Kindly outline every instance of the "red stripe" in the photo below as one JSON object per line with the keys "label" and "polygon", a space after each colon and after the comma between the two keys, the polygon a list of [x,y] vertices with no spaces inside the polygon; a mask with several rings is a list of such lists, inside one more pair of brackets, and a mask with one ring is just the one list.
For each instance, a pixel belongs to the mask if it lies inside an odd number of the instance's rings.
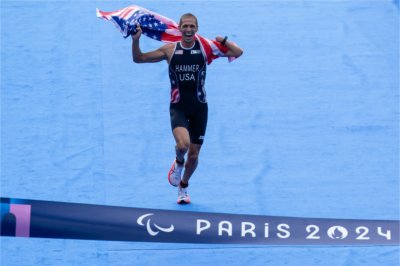
{"label": "red stripe", "polygon": [[174,89],[173,87],[171,98],[171,102],[173,103],[177,103],[179,101],[180,97],[179,92],[179,88],[175,87]]}
{"label": "red stripe", "polygon": [[99,10],[99,12],[103,18],[107,19],[108,21],[108,16],[110,16],[115,13],[119,11],[107,12],[106,12]]}
{"label": "red stripe", "polygon": [[208,42],[202,37],[198,35],[200,42],[201,43],[204,50],[206,54],[207,62],[207,64],[209,64],[213,61],[212,60],[216,58],[215,55],[213,59],[213,56],[212,49]]}
{"label": "red stripe", "polygon": [[177,36],[173,35],[163,32],[161,35],[161,40],[164,42],[177,42],[181,40],[181,36]]}
{"label": "red stripe", "polygon": [[173,24],[162,22],[166,24],[168,29],[174,29],[179,30],[178,26],[174,24]]}
{"label": "red stripe", "polygon": [[132,11],[133,8],[131,7],[127,7],[125,11],[120,15],[121,18],[125,18],[130,11]]}

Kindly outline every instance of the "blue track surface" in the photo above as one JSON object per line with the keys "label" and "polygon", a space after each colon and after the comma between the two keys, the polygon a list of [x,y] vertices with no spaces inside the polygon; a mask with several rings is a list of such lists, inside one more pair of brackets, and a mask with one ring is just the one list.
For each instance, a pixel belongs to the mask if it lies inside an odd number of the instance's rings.
{"label": "blue track surface", "polygon": [[[1,7],[1,196],[7,197],[180,210],[307,217],[399,220],[399,1],[204,1],[176,2],[154,1],[124,2],[84,1],[2,1]],[[184,13],[191,12],[198,16],[201,35],[211,38],[226,34],[245,50],[243,57],[229,64],[225,59],[217,59],[208,69],[207,88],[209,107],[209,123],[198,169],[191,181],[190,193],[193,204],[186,206],[175,205],[176,191],[168,184],[166,175],[174,157],[174,145],[169,122],[169,84],[166,63],[141,65],[131,63],[131,40],[124,40],[111,23],[96,19],[95,8],[111,11],[130,5],[137,4],[176,20]],[[1,237],[1,265],[206,265],[399,265],[399,247],[290,247],[260,247],[134,243],[14,238]],[[142,50],[156,49],[162,44],[142,37]]]}

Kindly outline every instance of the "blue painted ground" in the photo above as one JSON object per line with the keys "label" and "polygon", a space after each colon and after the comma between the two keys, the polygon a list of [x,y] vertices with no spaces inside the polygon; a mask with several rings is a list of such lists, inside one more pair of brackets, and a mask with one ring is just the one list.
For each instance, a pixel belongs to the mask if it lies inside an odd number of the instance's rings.
{"label": "blue painted ground", "polygon": [[[134,2],[74,1],[1,1],[1,196],[34,199],[166,209],[285,216],[364,219],[399,219],[399,10],[398,1],[194,1],[186,2],[144,1]],[[166,63],[140,65],[131,63],[130,39],[124,40],[111,23],[96,19],[95,8],[111,11],[136,3],[178,21],[181,13],[192,12],[198,16],[201,35],[211,38],[226,34],[246,50],[243,57],[229,64],[225,59],[219,59],[209,66],[207,84],[209,107],[209,123],[198,170],[192,178],[190,192],[193,204],[186,206],[175,205],[176,193],[167,182],[166,175],[174,156],[174,145],[169,123],[169,85]],[[200,265],[399,265],[399,247],[301,247],[260,247],[133,243],[13,238],[1,238],[1,265]],[[142,38],[142,49],[146,51],[159,47],[160,43]]]}

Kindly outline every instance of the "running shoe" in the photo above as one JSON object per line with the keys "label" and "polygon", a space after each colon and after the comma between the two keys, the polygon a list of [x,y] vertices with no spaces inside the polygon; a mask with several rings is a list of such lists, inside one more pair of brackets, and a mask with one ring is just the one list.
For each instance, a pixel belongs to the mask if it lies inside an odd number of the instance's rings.
{"label": "running shoe", "polygon": [[179,184],[181,180],[181,175],[183,168],[183,164],[178,164],[175,159],[172,165],[168,174],[168,180],[171,185],[177,187]]}
{"label": "running shoe", "polygon": [[189,204],[190,202],[190,197],[187,193],[187,188],[183,188],[179,186],[178,189],[178,198],[177,203],[180,204]]}

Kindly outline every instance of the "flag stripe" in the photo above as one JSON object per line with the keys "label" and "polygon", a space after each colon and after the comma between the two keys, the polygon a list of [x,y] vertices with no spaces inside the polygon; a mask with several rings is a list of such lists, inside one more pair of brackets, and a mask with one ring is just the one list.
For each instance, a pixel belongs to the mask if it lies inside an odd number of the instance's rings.
{"label": "flag stripe", "polygon": [[[136,25],[139,24],[144,35],[150,38],[167,43],[176,42],[181,41],[181,33],[176,22],[168,18],[138,6],[133,5],[113,12],[106,12],[96,9],[97,17],[110,21],[116,26],[125,38],[136,32]],[[207,58],[207,63],[210,64],[215,59],[223,55],[228,51],[227,47],[222,45],[218,42],[204,38],[197,34],[196,35],[197,39],[199,40]]]}

